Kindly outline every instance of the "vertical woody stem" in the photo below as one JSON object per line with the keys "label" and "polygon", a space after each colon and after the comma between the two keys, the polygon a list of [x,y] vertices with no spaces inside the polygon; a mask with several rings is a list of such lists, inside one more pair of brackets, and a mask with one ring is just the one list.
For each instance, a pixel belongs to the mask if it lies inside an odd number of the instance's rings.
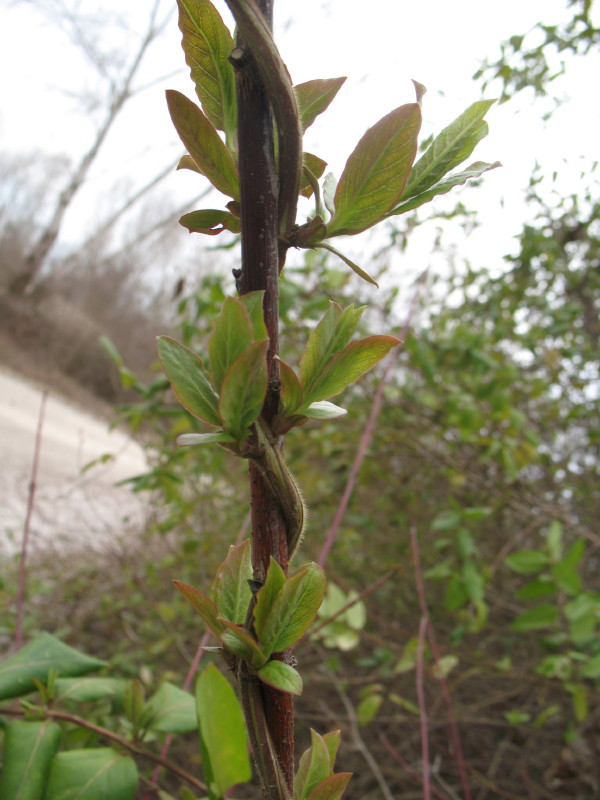
{"label": "vertical woody stem", "polygon": [[[269,388],[263,412],[267,424],[276,412],[279,398],[278,339],[278,216],[277,204],[278,183],[273,144],[273,124],[271,108],[240,36],[233,61],[237,69],[238,133],[242,242],[242,271],[239,282],[240,294],[265,289],[264,310],[265,322],[270,340],[268,355]],[[279,507],[254,464],[249,461],[253,547],[253,563],[255,578],[264,579],[271,555],[287,570],[286,528]],[[284,778],[291,792],[294,768],[293,705],[292,695],[283,693],[261,684],[264,712],[270,737]],[[273,0],[259,0],[258,4],[268,23],[272,24]]]}

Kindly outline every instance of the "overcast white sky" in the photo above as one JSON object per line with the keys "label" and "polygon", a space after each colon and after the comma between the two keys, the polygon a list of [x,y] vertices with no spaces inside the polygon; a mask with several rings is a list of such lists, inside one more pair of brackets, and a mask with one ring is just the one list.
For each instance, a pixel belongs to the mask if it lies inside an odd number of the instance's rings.
{"label": "overcast white sky", "polygon": [[[300,3],[275,0],[277,40],[294,82],[345,75],[349,78],[329,111],[307,133],[306,149],[324,157],[338,177],[346,159],[365,129],[393,108],[414,99],[411,77],[425,84],[429,90],[424,102],[424,134],[439,130],[481,95],[481,87],[470,79],[482,60],[497,58],[501,40],[530,29],[537,21],[553,22],[565,15],[566,0],[503,0],[502,4],[473,0],[431,0],[417,4],[391,0],[304,0]],[[3,150],[65,152],[76,158],[88,147],[93,132],[91,115],[82,114],[75,96],[83,89],[93,89],[93,78],[78,52],[31,4],[4,1],[0,9],[0,65],[3,87],[0,109],[0,145]],[[473,192],[472,202],[484,208],[484,225],[468,242],[469,257],[484,260],[504,254],[524,212],[519,195],[537,158],[549,171],[560,170],[563,157],[594,153],[598,136],[597,83],[588,78],[588,65],[579,64],[568,86],[570,101],[548,127],[540,121],[540,108],[530,109],[531,96],[492,109],[488,116],[492,134],[478,146],[473,160],[502,161],[504,167],[485,175],[485,189]],[[164,101],[164,88],[176,88],[194,97],[187,69],[138,96],[114,129],[75,210],[67,220],[66,239],[76,240],[81,230],[91,225],[96,209],[110,207],[113,195],[110,188],[117,179],[133,185],[146,180],[182,150],[172,129]],[[145,82],[184,66],[175,14],[165,35],[151,52],[140,79]],[[168,178],[167,190],[183,200],[202,189],[196,176],[180,172]],[[122,0],[79,0],[82,10],[98,13],[101,21],[110,9],[122,13]],[[151,0],[139,0],[127,10],[132,29],[141,31]],[[216,7],[228,18],[224,0],[215,0]],[[469,204],[468,188],[462,198]],[[425,265],[411,264],[417,272]],[[573,173],[564,172],[568,183]]]}

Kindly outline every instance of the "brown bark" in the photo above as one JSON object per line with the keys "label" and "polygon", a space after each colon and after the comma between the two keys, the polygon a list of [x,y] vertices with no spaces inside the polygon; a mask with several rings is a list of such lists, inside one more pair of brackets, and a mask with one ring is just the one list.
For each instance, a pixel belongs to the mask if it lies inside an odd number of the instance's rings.
{"label": "brown bark", "polygon": [[[263,414],[268,423],[277,409],[279,395],[278,342],[278,273],[277,197],[278,184],[273,145],[273,123],[270,105],[254,73],[251,59],[244,51],[244,43],[240,40],[237,65],[238,133],[242,238],[242,270],[238,285],[241,293],[265,289],[264,310],[270,345],[267,357],[270,381]],[[271,554],[287,571],[287,550],[285,525],[278,506],[253,463],[249,467],[253,545],[253,565],[256,579],[264,579]],[[261,685],[267,724],[280,765],[291,790],[293,782],[294,760],[293,696]],[[258,4],[268,21],[272,22],[273,0],[259,0]]]}

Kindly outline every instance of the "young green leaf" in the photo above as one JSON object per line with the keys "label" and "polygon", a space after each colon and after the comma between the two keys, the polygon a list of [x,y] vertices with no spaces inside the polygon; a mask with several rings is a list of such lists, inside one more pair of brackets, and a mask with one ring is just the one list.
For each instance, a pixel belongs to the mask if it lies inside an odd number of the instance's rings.
{"label": "young green leaf", "polygon": [[266,664],[268,657],[263,651],[252,636],[242,626],[237,626],[227,620],[223,620],[225,629],[221,636],[221,640],[226,648],[239,658],[249,663],[252,668],[256,670],[260,669]]}
{"label": "young green leaf", "polygon": [[294,87],[299,109],[301,124],[304,132],[313,123],[317,116],[324,112],[328,107],[337,94],[342,85],[346,80],[345,76],[333,79],[318,79],[312,80]]}
{"label": "young green leaf", "polygon": [[231,685],[212,663],[199,675],[196,687],[196,704],[204,774],[207,785],[216,787],[218,797],[225,797],[230,787],[250,780],[252,773],[248,752],[248,738],[241,708]]}
{"label": "young green leaf", "polygon": [[334,174],[330,172],[325,177],[323,184],[323,199],[325,206],[332,216],[335,214],[335,194],[337,190],[337,186],[338,182]]}
{"label": "young green leaf", "polygon": [[400,340],[393,336],[375,335],[352,343],[348,345],[331,359],[312,382],[310,388],[305,391],[305,406],[299,410],[302,414],[312,404],[336,395],[370,369],[379,361],[393,348],[399,344]]}
{"label": "young green leaf", "polygon": [[282,662],[275,660],[271,660],[263,667],[257,671],[257,675],[263,682],[280,691],[289,693],[298,696],[302,694],[303,684],[300,674],[292,667]]}
{"label": "young green leaf", "polygon": [[50,773],[43,800],[63,800],[67,798],[81,798],[87,800],[133,800],[138,787],[138,772],[135,762],[131,757],[123,755],[111,748],[85,748],[56,753],[52,763]]}
{"label": "young green leaf", "polygon": [[548,565],[549,559],[547,552],[539,550],[524,550],[510,554],[505,560],[505,564],[511,569],[521,574],[530,574],[538,572]]}
{"label": "young green leaf", "polygon": [[421,123],[421,108],[417,102],[402,106],[389,113],[365,133],[348,159],[338,184],[334,200],[335,212],[327,227],[329,236],[334,236],[358,233],[370,227],[384,217],[401,197],[417,151],[417,141]]}
{"label": "young green leaf", "polygon": [[215,390],[220,393],[225,375],[234,361],[254,339],[252,322],[245,306],[238,298],[226,297],[209,339],[208,348],[210,369]]}
{"label": "young green leaf", "polygon": [[280,369],[281,391],[280,396],[281,412],[282,416],[292,416],[301,405],[303,396],[300,382],[294,370],[285,362],[279,359]]}
{"label": "young green leaf", "polygon": [[346,789],[350,779],[353,773],[337,773],[327,778],[312,791],[307,800],[341,800],[343,794]]}
{"label": "young green leaf", "polygon": [[321,241],[314,244],[314,247],[324,249],[334,254],[355,272],[360,277],[367,282],[377,287],[378,287],[378,284],[372,276],[371,276],[354,262],[338,250],[326,242]]}
{"label": "young green leaf", "polygon": [[534,630],[538,630],[550,627],[558,620],[558,610],[556,605],[548,603],[542,603],[522,613],[512,624],[513,629],[517,631],[524,632]]}
{"label": "young green leaf", "polygon": [[171,683],[165,681],[145,705],[141,726],[143,729],[172,733],[185,733],[195,730],[198,724],[194,699],[192,695]]}
{"label": "young green leaf", "polygon": [[294,782],[294,800],[305,800],[316,787],[331,775],[332,768],[330,751],[324,738],[311,728],[311,745],[301,756]]}
{"label": "young green leaf", "polygon": [[182,42],[186,62],[190,68],[197,94],[206,115],[214,127],[225,132],[229,141],[236,130],[236,99],[234,70],[228,59],[235,45],[230,33],[216,9],[209,0],[178,0],[179,16],[179,27],[183,35]]}
{"label": "young green leaf", "polygon": [[219,411],[225,430],[233,436],[237,441],[241,441],[246,437],[248,428],[257,418],[261,411],[267,389],[268,379],[266,361],[266,354],[269,344],[268,339],[251,343],[235,360],[228,370],[222,385],[219,403]]}
{"label": "young green leaf", "polygon": [[341,740],[341,731],[339,730],[329,732],[322,737],[325,742],[328,749],[330,760],[330,770],[333,771],[337,754]]}
{"label": "young green leaf", "polygon": [[259,639],[265,623],[274,601],[280,591],[285,583],[286,579],[284,571],[275,559],[271,556],[264,585],[259,590],[256,597],[256,603],[254,609],[254,628]]}
{"label": "young green leaf", "polygon": [[254,341],[264,340],[268,338],[268,333],[264,321],[263,301],[265,292],[264,290],[260,290],[247,293],[239,297],[238,301],[243,304],[249,314],[252,325]]}
{"label": "young green leaf", "polygon": [[51,634],[42,633],[0,664],[0,701],[36,691],[34,680],[46,684],[52,669],[60,677],[77,677],[99,669],[107,663],[91,657],[67,645]]}
{"label": "young green leaf", "polygon": [[321,373],[332,357],[346,346],[355,332],[365,307],[355,308],[353,304],[343,311],[337,303],[330,301],[328,310],[310,335],[300,363],[300,382],[304,391],[310,391],[314,382],[318,379]]}
{"label": "young green leaf", "polygon": [[14,720],[8,723],[4,729],[3,758],[3,767],[0,777],[0,797],[9,800],[37,800],[43,796],[52,761],[60,742],[61,732],[59,726],[46,720],[42,722]]}
{"label": "young green leaf", "polygon": [[330,419],[339,417],[348,414],[347,410],[327,401],[313,402],[303,411],[304,415],[311,419]]}
{"label": "young green leaf", "polygon": [[209,181],[222,193],[235,199],[239,199],[239,183],[237,167],[230,152],[220,137],[215,128],[199,107],[182,94],[174,90],[167,90],[166,95],[170,115],[179,136],[189,154]]}
{"label": "young green leaf", "polygon": [[314,191],[313,186],[313,181],[320,179],[324,172],[327,164],[324,160],[310,153],[303,153],[303,170],[300,187],[300,194],[307,198],[311,197]]}
{"label": "young green leaf", "polygon": [[251,598],[251,592],[247,581],[252,578],[251,549],[250,540],[247,539],[239,545],[232,545],[226,558],[219,567],[212,585],[211,594],[211,599],[217,607],[219,616],[236,624],[242,624],[245,620],[247,611]]}
{"label": "young green leaf", "polygon": [[55,683],[55,697],[61,701],[70,700],[81,702],[91,702],[104,699],[117,697],[122,698],[126,685],[126,681],[122,679],[103,677],[81,677],[79,678],[58,678]]}
{"label": "young green leaf", "polygon": [[323,598],[326,580],[323,570],[314,562],[300,568],[287,580],[275,599],[263,626],[259,640],[261,647],[267,656],[285,650],[302,637],[314,619]]}
{"label": "young green leaf", "polygon": [[161,336],[156,339],[160,361],[175,394],[181,405],[193,415],[213,425],[221,426],[221,419],[218,412],[218,397],[211,384],[201,359],[193,351],[169,337]]}
{"label": "young green leaf", "polygon": [[228,211],[216,209],[206,209],[188,213],[184,215],[179,219],[179,223],[191,233],[201,233],[207,235],[217,235],[226,230],[235,233],[240,233],[240,221]]}
{"label": "young green leaf", "polygon": [[201,434],[181,434],[176,441],[179,446],[186,446],[219,443],[235,443],[236,441],[233,436],[222,431],[220,432]]}
{"label": "young green leaf", "polygon": [[424,192],[403,202],[401,202],[386,215],[388,217],[405,213],[429,202],[436,196],[446,194],[456,186],[465,184],[468,180],[478,178],[485,172],[502,166],[500,162],[489,163],[483,162],[475,162],[466,169],[458,173],[454,173]]}
{"label": "young green leaf", "polygon": [[467,159],[471,154],[478,142],[488,134],[488,126],[483,118],[495,100],[479,101],[473,104],[439,134],[424,154],[417,162],[411,171],[404,191],[400,200],[406,200],[422,193],[438,182],[452,169]]}
{"label": "young green leaf", "polygon": [[226,627],[219,618],[216,604],[198,589],[175,579],[173,582],[175,586],[202,618],[215,637],[219,638]]}

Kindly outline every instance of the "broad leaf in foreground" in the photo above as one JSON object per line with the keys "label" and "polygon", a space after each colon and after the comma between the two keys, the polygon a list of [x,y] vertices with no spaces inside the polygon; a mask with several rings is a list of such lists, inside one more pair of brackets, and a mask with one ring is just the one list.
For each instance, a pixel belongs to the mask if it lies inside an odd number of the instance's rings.
{"label": "broad leaf in foreground", "polygon": [[221,419],[218,412],[218,396],[212,386],[202,361],[193,351],[169,337],[161,336],[157,340],[157,344],[160,361],[175,394],[181,405],[198,418],[213,425],[221,425]]}

